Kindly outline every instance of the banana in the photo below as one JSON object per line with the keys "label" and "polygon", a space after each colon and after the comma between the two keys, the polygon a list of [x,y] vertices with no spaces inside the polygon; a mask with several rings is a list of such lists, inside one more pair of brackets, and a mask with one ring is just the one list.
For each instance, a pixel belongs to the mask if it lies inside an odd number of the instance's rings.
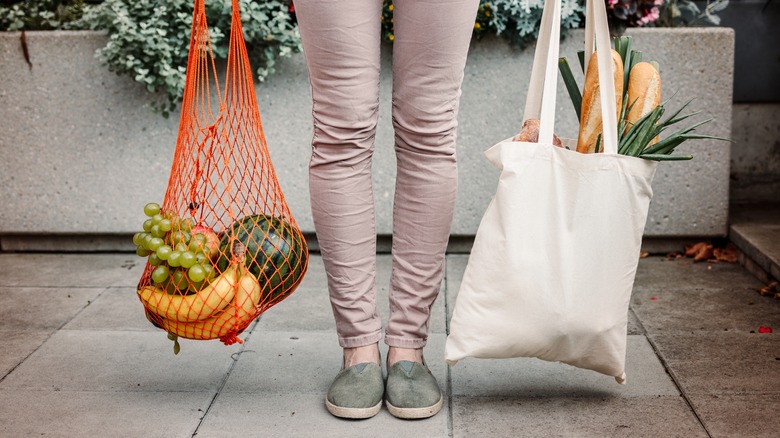
{"label": "banana", "polygon": [[162,323],[164,329],[182,338],[206,340],[220,338],[243,330],[252,320],[256,314],[256,310],[261,298],[261,288],[257,278],[242,266],[239,269],[239,278],[234,301],[221,313],[206,320],[191,322],[180,322],[166,319]]}
{"label": "banana", "polygon": [[236,267],[230,267],[208,285],[195,294],[189,295],[168,294],[164,289],[154,286],[145,286],[138,291],[139,297],[149,311],[168,320],[183,322],[190,322],[206,320],[225,308],[234,298],[238,283]]}

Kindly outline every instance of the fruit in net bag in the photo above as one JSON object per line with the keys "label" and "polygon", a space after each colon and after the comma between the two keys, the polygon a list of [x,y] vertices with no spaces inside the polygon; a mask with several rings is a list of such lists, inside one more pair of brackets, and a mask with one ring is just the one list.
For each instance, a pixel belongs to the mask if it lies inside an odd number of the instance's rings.
{"label": "fruit in net bag", "polygon": [[217,263],[217,269],[221,272],[228,268],[231,262],[241,262],[258,280],[261,286],[262,294],[261,302],[278,301],[290,294],[300,282],[306,269],[307,246],[303,237],[298,229],[283,219],[262,214],[245,217],[235,222],[223,232],[220,242],[220,257]]}

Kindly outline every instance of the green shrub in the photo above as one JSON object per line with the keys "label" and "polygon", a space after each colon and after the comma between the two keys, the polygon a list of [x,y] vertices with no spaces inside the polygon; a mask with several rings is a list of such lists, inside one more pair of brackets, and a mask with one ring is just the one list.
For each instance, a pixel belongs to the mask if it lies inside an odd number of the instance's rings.
{"label": "green shrub", "polygon": [[43,30],[72,29],[79,29],[84,28],[84,24],[79,21],[85,10],[95,4],[99,4],[103,0],[0,0],[0,31]]}
{"label": "green shrub", "polygon": [[[168,0],[164,2],[153,0],[105,0],[101,5],[87,10],[81,20],[93,29],[106,30],[108,34],[108,44],[97,52],[99,57],[113,72],[130,76],[147,87],[148,91],[158,93],[159,99],[151,105],[166,117],[180,102],[183,93],[192,19],[193,5],[192,0]],[[291,19],[287,2],[276,0],[239,0],[243,30],[251,63],[254,68],[258,80],[262,81],[273,72],[276,60],[282,56],[288,56],[300,50],[300,39],[297,27]],[[226,60],[228,50],[231,14],[231,3],[223,0],[206,0],[205,4],[210,36],[215,57]]]}

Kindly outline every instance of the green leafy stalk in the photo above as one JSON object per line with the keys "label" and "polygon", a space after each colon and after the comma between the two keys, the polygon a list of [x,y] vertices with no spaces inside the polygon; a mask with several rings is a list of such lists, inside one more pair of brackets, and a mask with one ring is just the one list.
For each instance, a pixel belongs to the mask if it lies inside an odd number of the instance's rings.
{"label": "green leafy stalk", "polygon": [[582,101],[582,96],[577,83],[574,77],[566,58],[559,58],[559,70],[562,76],[565,85],[577,115],[577,119],[580,121]]}
{"label": "green leafy stalk", "polygon": [[[724,138],[692,133],[695,129],[711,121],[712,119],[705,120],[676,131],[654,145],[649,144],[670,127],[700,113],[698,112],[683,114],[683,112],[693,100],[688,101],[666,118],[662,120],[667,103],[676,96],[677,91],[669,98],[633,124],[629,124],[626,118],[635,102],[628,102],[628,85],[631,71],[636,64],[643,61],[643,52],[632,49],[632,39],[629,35],[612,39],[615,50],[621,57],[624,67],[624,89],[623,100],[618,121],[618,153],[655,161],[672,161],[693,159],[691,155],[672,155],[676,147],[688,140],[699,139],[708,139],[730,141]],[[562,57],[559,61],[559,69],[579,119],[581,114],[582,96],[566,59]],[[584,51],[578,51],[580,66],[584,74]],[[602,140],[599,135],[596,142],[595,152],[602,152]],[[657,70],[657,63],[651,62]]]}
{"label": "green leafy stalk", "polygon": [[623,93],[623,100],[625,100],[627,95],[628,82],[630,71],[630,67],[632,64],[632,57],[633,53],[631,49],[632,43],[632,38],[630,37],[622,36],[613,38],[613,45],[623,61],[624,68]]}
{"label": "green leafy stalk", "polygon": [[635,143],[639,137],[640,133],[643,129],[649,129],[655,123],[652,119],[656,113],[650,112],[638,120],[628,131],[622,139],[622,140],[619,144],[619,154],[628,154],[628,152]]}
{"label": "green leafy stalk", "polygon": [[677,161],[690,160],[694,157],[691,155],[678,155],[656,154],[643,154],[638,157],[641,158],[656,161]]}

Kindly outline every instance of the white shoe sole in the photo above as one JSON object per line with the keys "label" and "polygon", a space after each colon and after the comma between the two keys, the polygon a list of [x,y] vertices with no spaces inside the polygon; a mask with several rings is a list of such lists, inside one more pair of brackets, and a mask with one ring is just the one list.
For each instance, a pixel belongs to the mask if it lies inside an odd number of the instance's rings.
{"label": "white shoe sole", "polygon": [[332,404],[326,397],[325,402],[327,410],[333,415],[337,417],[351,419],[366,419],[374,416],[381,410],[382,400],[376,405],[368,408],[355,408],[343,407]]}
{"label": "white shoe sole", "polygon": [[385,402],[389,412],[394,416],[401,419],[422,419],[431,417],[440,411],[443,405],[443,395],[438,402],[432,406],[419,408],[404,408],[396,407],[386,401]]}

